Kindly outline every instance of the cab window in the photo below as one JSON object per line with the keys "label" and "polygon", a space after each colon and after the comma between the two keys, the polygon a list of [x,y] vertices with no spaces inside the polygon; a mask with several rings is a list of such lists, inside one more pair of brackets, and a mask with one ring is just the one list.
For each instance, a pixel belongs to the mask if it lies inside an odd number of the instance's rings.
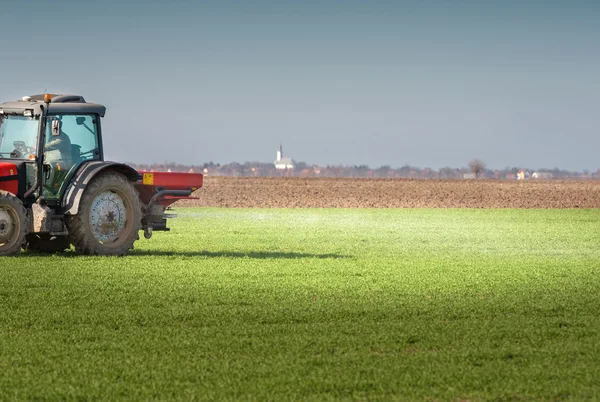
{"label": "cab window", "polygon": [[38,126],[39,121],[31,117],[17,116],[10,115],[8,116],[0,116],[0,158],[30,159],[35,157],[36,151]]}
{"label": "cab window", "polygon": [[58,115],[48,117],[46,122],[44,156],[44,162],[47,166],[48,172],[44,185],[44,196],[48,199],[57,199],[65,188],[74,173],[82,163],[88,160],[95,160],[99,159],[97,128],[97,117],[93,115]]}
{"label": "cab window", "polygon": [[52,159],[71,159],[70,164],[78,165],[81,161],[97,159],[99,154],[98,149],[97,122],[97,117],[90,115],[63,115],[57,116],[49,117],[46,126],[46,143],[45,150],[47,154],[58,149],[62,153],[55,158],[50,155]]}

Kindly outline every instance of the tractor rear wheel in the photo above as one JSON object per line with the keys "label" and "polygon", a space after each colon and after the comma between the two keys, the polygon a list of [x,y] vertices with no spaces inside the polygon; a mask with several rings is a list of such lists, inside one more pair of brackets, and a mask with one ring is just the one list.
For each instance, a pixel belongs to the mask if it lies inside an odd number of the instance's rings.
{"label": "tractor rear wheel", "polygon": [[12,255],[19,252],[25,241],[25,237],[28,231],[28,220],[26,211],[21,201],[13,194],[6,191],[0,190],[0,256]]}
{"label": "tractor rear wheel", "polygon": [[61,236],[55,237],[50,235],[44,234],[37,234],[31,233],[26,236],[26,250],[44,253],[49,253],[62,252],[69,248],[70,244],[69,240],[67,236]]}
{"label": "tractor rear wheel", "polygon": [[66,222],[69,233],[69,242],[74,245],[77,252],[88,255],[123,255],[132,248],[135,241],[139,239],[138,233],[141,228],[142,211],[139,196],[132,183],[122,175],[114,172],[103,172],[93,179],[84,191],[80,201],[78,213],[67,218]]}

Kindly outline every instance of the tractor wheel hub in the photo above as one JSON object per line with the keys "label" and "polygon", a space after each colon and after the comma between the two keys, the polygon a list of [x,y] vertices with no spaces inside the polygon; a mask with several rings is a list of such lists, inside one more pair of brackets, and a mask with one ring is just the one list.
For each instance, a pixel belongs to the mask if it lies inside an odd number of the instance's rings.
{"label": "tractor wheel hub", "polygon": [[14,225],[14,221],[8,211],[4,209],[0,209],[0,244],[4,243],[10,240],[13,231]]}
{"label": "tractor wheel hub", "polygon": [[94,199],[91,205],[90,212],[90,224],[92,233],[96,240],[102,243],[113,242],[119,238],[126,224],[127,216],[126,207],[122,198],[119,194],[111,191],[105,191],[98,194]]}

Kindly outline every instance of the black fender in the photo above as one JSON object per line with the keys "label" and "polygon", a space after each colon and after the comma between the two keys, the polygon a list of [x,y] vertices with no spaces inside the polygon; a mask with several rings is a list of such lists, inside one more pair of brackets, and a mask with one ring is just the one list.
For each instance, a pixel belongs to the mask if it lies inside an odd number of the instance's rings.
{"label": "black fender", "polygon": [[140,174],[133,168],[125,164],[116,162],[102,161],[90,161],[82,163],[71,179],[69,185],[64,194],[62,201],[62,209],[64,215],[74,215],[78,213],[80,200],[86,188],[93,178],[100,173],[106,171],[115,171],[121,174],[134,183],[139,180]]}

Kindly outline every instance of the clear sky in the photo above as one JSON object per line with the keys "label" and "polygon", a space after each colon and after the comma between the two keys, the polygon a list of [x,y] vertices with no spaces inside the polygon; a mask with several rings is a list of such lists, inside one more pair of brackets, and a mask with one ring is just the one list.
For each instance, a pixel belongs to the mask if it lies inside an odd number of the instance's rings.
{"label": "clear sky", "polygon": [[171,161],[182,163],[272,161],[281,140],[286,155],[308,163],[382,166],[459,167],[478,156],[492,168],[519,166],[595,170],[600,168],[600,1],[426,0],[403,1],[297,0],[178,0],[162,1],[0,0],[1,73],[0,100],[4,101],[43,91],[80,94],[109,108],[104,123],[106,155],[109,159],[141,163]]}

